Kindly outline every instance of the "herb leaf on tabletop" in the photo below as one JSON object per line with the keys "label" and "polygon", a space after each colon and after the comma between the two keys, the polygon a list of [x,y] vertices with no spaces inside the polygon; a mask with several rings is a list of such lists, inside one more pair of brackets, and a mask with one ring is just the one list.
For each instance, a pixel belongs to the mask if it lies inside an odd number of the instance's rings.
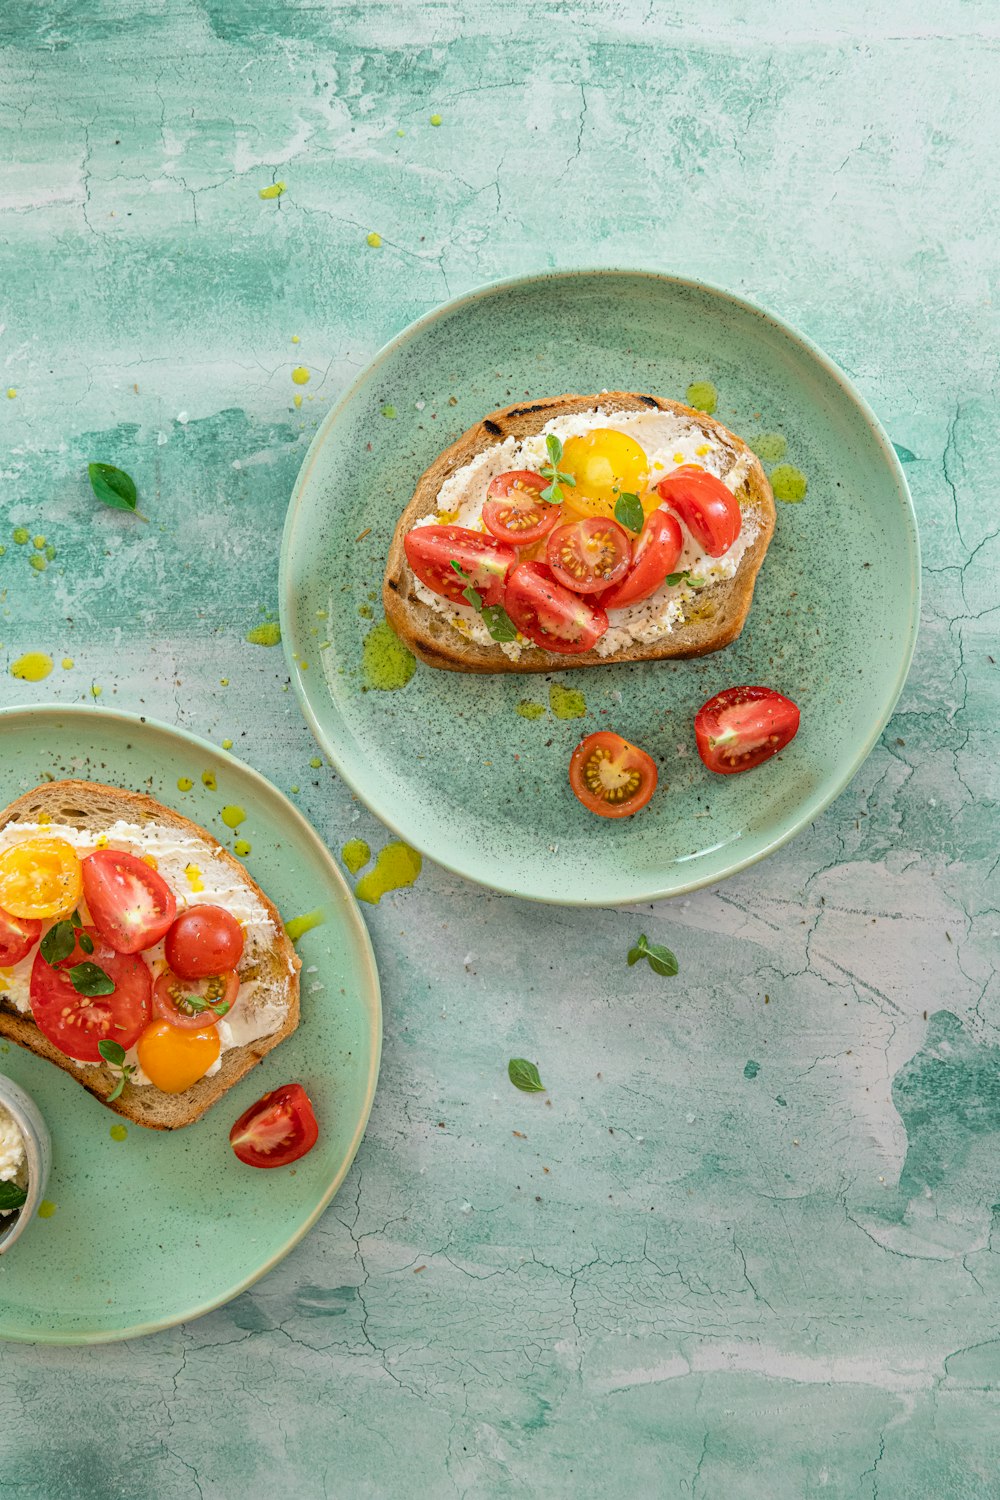
{"label": "herb leaf on tabletop", "polygon": [[537,1065],[523,1058],[511,1058],[508,1063],[508,1075],[511,1082],[518,1089],[525,1092],[547,1092],[545,1085],[541,1081]]}
{"label": "herb leaf on tabletop", "polygon": [[678,962],[674,954],[665,946],[648,943],[647,935],[640,935],[637,944],[628,951],[627,962],[630,967],[645,958],[653,972],[665,977],[671,977],[677,974],[679,970]]}
{"label": "herb leaf on tabletop", "polygon": [[108,507],[133,513],[142,521],[148,520],[137,508],[137,491],[135,483],[128,473],[112,465],[92,461],[88,466],[88,474],[95,497]]}

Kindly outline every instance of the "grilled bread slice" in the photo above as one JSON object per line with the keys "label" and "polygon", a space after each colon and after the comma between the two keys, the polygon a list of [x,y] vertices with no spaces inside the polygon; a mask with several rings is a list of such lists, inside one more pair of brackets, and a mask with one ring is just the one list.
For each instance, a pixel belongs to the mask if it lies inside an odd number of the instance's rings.
{"label": "grilled bread slice", "polygon": [[244,867],[205,830],[147,795],[80,780],[67,780],[44,784],[18,798],[0,813],[0,830],[21,824],[51,823],[54,836],[60,824],[86,830],[96,836],[119,820],[141,825],[153,822],[190,838],[197,838],[205,847],[204,859],[221,862],[229,875],[263,906],[275,930],[266,947],[254,942],[249,935],[238,969],[240,981],[258,980],[258,990],[242,1003],[255,1008],[277,1001],[287,1005],[286,1019],[276,1032],[222,1053],[220,1070],[179,1094],[165,1093],[152,1085],[128,1085],[115,1101],[108,1101],[118,1075],[105,1064],[81,1064],[65,1055],[44,1036],[28,1013],[21,1013],[10,997],[0,992],[0,1035],[55,1063],[111,1109],[133,1123],[156,1129],[174,1129],[193,1123],[297,1027],[299,1019],[299,961],[275,907],[248,874]]}
{"label": "grilled bread slice", "polygon": [[[746,443],[704,413],[652,395],[616,392],[587,395],[568,395],[493,411],[442,452],[420,478],[411,501],[401,515],[392,541],[383,586],[383,601],[387,619],[400,639],[428,666],[459,672],[484,673],[551,672],[614,664],[701,656],[723,649],[741,633],[751,605],[756,578],[774,530],[775,510],[770,484],[761,465]],[[439,492],[446,479],[482,452],[512,436],[521,439],[538,433],[554,417],[593,411],[598,407],[612,419],[615,412],[660,411],[679,415],[725,451],[733,466],[742,459],[749,461],[746,476],[736,493],[745,517],[756,515],[757,535],[742,557],[736,575],[701,589],[687,619],[658,641],[634,644],[611,655],[601,655],[595,650],[569,655],[526,647],[516,661],[496,644],[481,644],[463,637],[443,614],[420,599],[404,550],[404,538],[417,521],[435,514]]]}

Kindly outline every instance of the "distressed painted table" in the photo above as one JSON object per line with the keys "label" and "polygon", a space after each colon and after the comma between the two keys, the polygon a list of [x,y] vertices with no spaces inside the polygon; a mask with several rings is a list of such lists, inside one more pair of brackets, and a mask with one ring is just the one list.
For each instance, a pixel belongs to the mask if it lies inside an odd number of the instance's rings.
{"label": "distressed painted table", "polygon": [[[760,0],[687,9],[605,0],[586,7],[311,4],[294,0],[72,1],[7,8],[0,23],[3,137],[1,701],[84,701],[145,711],[222,741],[296,797],[332,847],[389,837],[324,767],[292,700],[281,654],[246,638],[275,617],[279,528],[298,463],[329,402],[388,335],[450,294],[497,276],[558,265],[633,264],[695,275],[748,294],[803,328],[853,376],[901,448],[920,518],[926,567],[923,636],[899,710],[855,782],[811,830],[769,861],[714,890],[641,912],[547,910],[500,898],[426,866],[416,886],[366,908],[384,982],[385,1046],[380,1091],[355,1169],[321,1224],[277,1270],[227,1308],[176,1331],[103,1351],[0,1348],[0,1491],[27,1500],[115,1497],[558,1495],[984,1497],[998,1494],[1000,1355],[1000,991],[994,967],[1000,912],[996,805],[998,564],[997,15],[985,0],[802,3],[784,16]],[[136,477],[150,525],[95,508],[82,474],[93,457],[120,464]],[[679,953],[677,980],[625,967],[625,952],[641,929]],[[538,1058],[549,1097],[517,1094],[504,1075],[509,1055]],[[7,675],[11,662],[39,649],[57,664],[37,685]]]}

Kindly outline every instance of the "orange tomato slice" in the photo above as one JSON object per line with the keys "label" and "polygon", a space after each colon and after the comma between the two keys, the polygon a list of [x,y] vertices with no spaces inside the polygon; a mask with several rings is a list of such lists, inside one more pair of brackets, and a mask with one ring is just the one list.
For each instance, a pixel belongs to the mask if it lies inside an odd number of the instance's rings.
{"label": "orange tomato slice", "polygon": [[79,904],[82,892],[81,861],[68,841],[54,837],[35,837],[12,846],[0,854],[0,908],[21,919],[59,918],[70,914]]}

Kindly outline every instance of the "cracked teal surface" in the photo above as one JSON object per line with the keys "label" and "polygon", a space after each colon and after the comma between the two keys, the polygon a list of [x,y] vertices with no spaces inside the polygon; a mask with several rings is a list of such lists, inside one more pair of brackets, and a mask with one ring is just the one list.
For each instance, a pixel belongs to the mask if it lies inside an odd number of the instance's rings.
{"label": "cracked teal surface", "polygon": [[[530,1495],[990,1500],[997,1494],[1000,1330],[997,744],[998,431],[995,14],[984,0],[942,0],[931,16],[901,2],[804,4],[784,16],[757,0],[686,11],[608,0],[587,7],[352,5],[186,0],[171,5],[67,4],[13,9],[0,24],[0,128],[4,130],[0,543],[0,703],[103,702],[170,720],[222,742],[293,795],[333,850],[358,837],[377,854],[390,837],[317,758],[277,650],[245,640],[277,612],[277,550],[287,498],[315,423],[379,345],[444,298],[500,276],[582,265],[638,265],[726,285],[798,326],[849,373],[898,446],[919,517],[924,564],[922,628],[912,672],[893,719],[853,783],[810,829],[761,865],[689,897],[629,911],[542,909],[474,887],[428,863],[414,886],[365,909],[384,983],[385,1037],[379,1093],[355,1166],[325,1217],[279,1268],[226,1308],[156,1337],[92,1351],[0,1345],[0,1491],[31,1500]],[[95,509],[83,472],[92,458],[129,468],[150,524]],[[624,962],[640,931],[678,954],[676,980]],[[548,1094],[517,1094],[505,1076],[509,1056],[537,1061]],[[11,678],[8,665],[32,649],[50,653],[54,672],[38,685]]]}

